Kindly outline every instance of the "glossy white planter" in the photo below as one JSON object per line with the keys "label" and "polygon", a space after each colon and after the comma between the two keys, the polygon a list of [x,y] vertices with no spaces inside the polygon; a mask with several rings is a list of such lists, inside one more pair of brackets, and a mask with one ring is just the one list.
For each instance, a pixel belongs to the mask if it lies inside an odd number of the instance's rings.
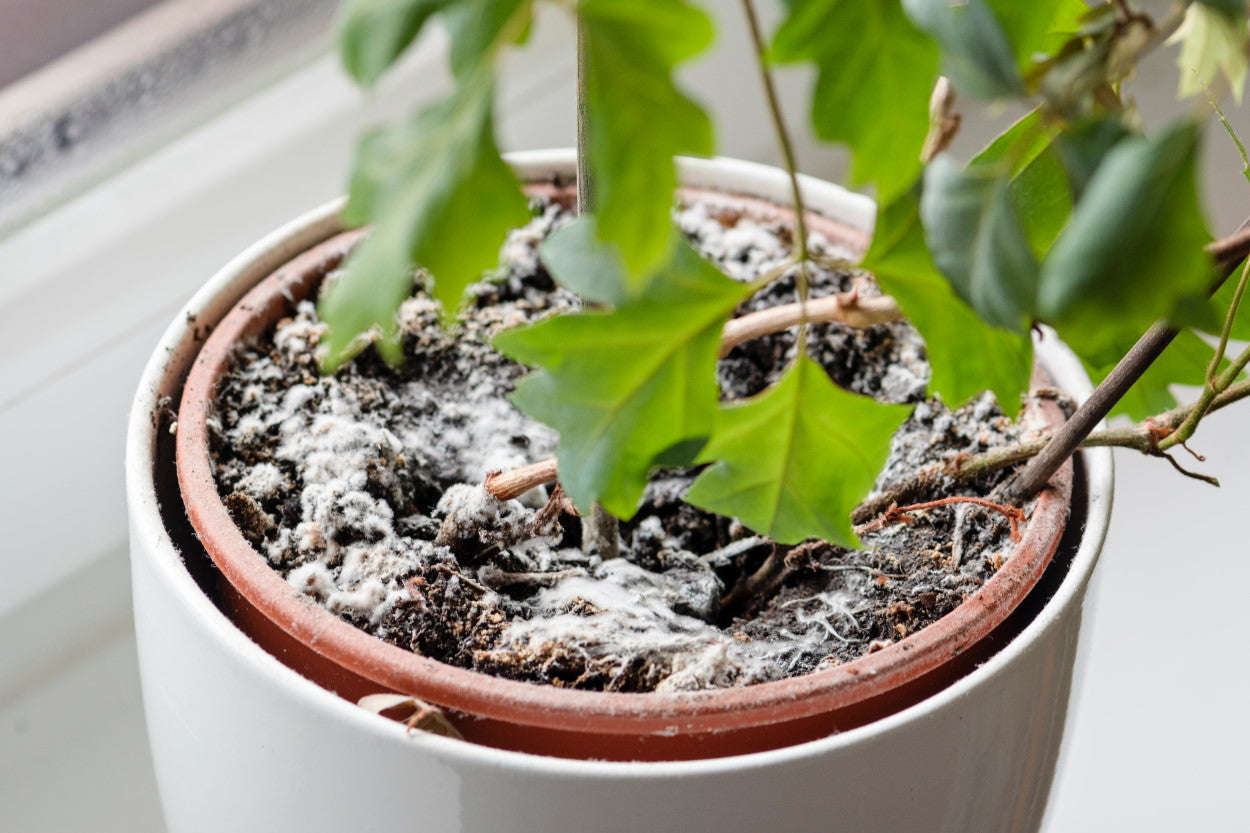
{"label": "glossy white planter", "polygon": [[[1111,457],[1105,449],[1086,454],[1085,533],[1050,599],[1016,639],[971,675],[919,705],[860,729],[782,750],[737,757],[678,763],[613,763],[555,759],[491,749],[424,734],[408,735],[400,724],[367,713],[297,675],[249,641],[203,594],[178,553],[195,545],[180,529],[176,490],[154,463],[162,437],[152,416],[163,396],[176,396],[203,334],[253,285],[298,252],[339,231],[336,203],[308,215],[258,243],[217,274],[174,320],[144,373],[132,411],[126,459],[135,613],[146,712],[159,785],[171,832],[193,831],[443,831],[564,833],[632,831],[825,831],[993,833],[1035,830],[1040,823],[1063,733],[1085,592],[1105,534],[1111,500]],[[683,162],[684,181],[785,201],[789,184],[778,170],[730,160]],[[871,202],[815,180],[804,183],[811,208],[867,231],[874,217]],[[1042,356],[1059,384],[1080,397],[1089,388],[1077,364],[1060,348],[1043,345]],[[513,157],[523,177],[572,168],[568,151]],[[168,522],[161,514],[159,500],[170,501]]]}

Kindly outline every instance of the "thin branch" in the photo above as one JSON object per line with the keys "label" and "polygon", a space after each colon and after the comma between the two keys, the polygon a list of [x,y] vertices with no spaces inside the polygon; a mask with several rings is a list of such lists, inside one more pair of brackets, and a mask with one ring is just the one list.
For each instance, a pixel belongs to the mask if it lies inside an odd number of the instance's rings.
{"label": "thin branch", "polygon": [[585,88],[588,73],[587,66],[587,49],[583,23],[579,20],[577,25],[576,44],[576,150],[576,171],[577,211],[579,215],[593,212],[593,192],[591,171],[588,159],[589,135],[588,97]]}
{"label": "thin branch", "polygon": [[[888,509],[890,505],[907,501],[941,486],[962,484],[982,475],[1016,465],[1038,455],[1058,433],[973,455],[957,455],[945,462],[929,466],[873,495],[860,504],[852,514],[852,521],[857,524],[866,523]],[[1162,456],[1161,441],[1171,435],[1185,420],[1194,406],[1181,406],[1131,426],[1093,432],[1085,438],[1080,447],[1120,447],[1135,450],[1150,456]],[[1231,385],[1212,400],[1208,414],[1250,396],[1250,380]]]}
{"label": "thin branch", "polygon": [[1250,157],[1248,157],[1246,148],[1227,117],[1210,87],[1204,84],[1204,89],[1210,105],[1216,112],[1220,121],[1226,132],[1236,147],[1243,164],[1242,174],[1250,182]]}
{"label": "thin branch", "polygon": [[837,322],[859,329],[900,320],[904,317],[902,309],[891,296],[860,297],[855,290],[800,303],[777,305],[730,320],[723,328],[720,356],[724,357],[739,344],[804,323]]}
{"label": "thin branch", "polygon": [[1219,367],[1225,356],[1233,327],[1250,278],[1250,260],[1247,260],[1243,267],[1222,327],[1216,350],[1206,374],[1206,384],[1212,387],[1216,381],[1219,371]]}
{"label": "thin branch", "polygon": [[1166,451],[1178,445],[1184,445],[1194,434],[1200,422],[1210,411],[1215,398],[1234,384],[1238,377],[1250,362],[1250,347],[1247,347],[1217,378],[1206,385],[1198,399],[1190,408],[1184,420],[1173,432],[1159,443],[1160,450]]}
{"label": "thin branch", "polygon": [[1221,268],[1230,269],[1234,267],[1250,253],[1250,221],[1244,223],[1232,234],[1208,244],[1204,249],[1217,263]]}
{"label": "thin branch", "polygon": [[[583,25],[579,21],[577,30],[576,120],[577,142],[577,190],[579,215],[593,212],[595,203],[595,191],[588,156],[591,130],[588,99],[586,87],[589,75],[587,67],[588,49]],[[589,554],[597,554],[606,560],[619,556],[619,525],[617,519],[596,502],[582,521],[582,548]]]}
{"label": "thin branch", "polygon": [[[791,187],[795,218],[796,252],[798,263],[796,286],[800,307],[807,305],[810,288],[808,271],[810,259],[806,221],[806,213],[798,177],[796,158],[767,60],[767,45],[751,0],[741,0],[752,40],[759,74],[764,88],[770,115],[776,134]],[[804,314],[800,319],[797,356],[806,354],[807,318]]]}
{"label": "thin branch", "polygon": [[[1179,330],[1165,321],[1159,321],[1151,327],[1098,386],[1076,412],[1054,436],[1046,448],[1029,462],[1022,472],[998,490],[997,498],[1010,503],[1022,503],[1043,489],[1057,470],[1081,445],[1084,440],[1179,334]],[[1250,249],[1250,218],[1234,234],[1206,247],[1221,270],[1221,276],[1210,292],[1215,292]]]}
{"label": "thin branch", "polygon": [[1178,335],[1179,330],[1164,322],[1154,324],[1097,387],[1077,411],[1053,436],[1045,448],[1035,456],[1018,476],[999,490],[998,496],[1003,502],[1022,503],[1043,489],[1057,470],[1082,444],[1085,439]]}

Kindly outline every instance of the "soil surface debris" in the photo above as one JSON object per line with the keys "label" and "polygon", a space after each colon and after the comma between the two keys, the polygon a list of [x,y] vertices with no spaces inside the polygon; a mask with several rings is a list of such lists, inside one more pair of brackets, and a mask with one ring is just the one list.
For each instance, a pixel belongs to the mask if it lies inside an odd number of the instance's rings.
{"label": "soil surface debris", "polygon": [[[318,374],[314,352],[324,328],[306,301],[264,341],[242,351],[223,388],[212,427],[220,493],[247,537],[296,590],[379,638],[444,662],[518,680],[606,691],[679,691],[743,685],[779,679],[846,662],[923,628],[968,598],[1011,555],[1010,524],[994,513],[970,505],[936,508],[866,536],[864,549],[853,552],[816,542],[781,551],[734,520],[710,515],[681,501],[696,472],[663,470],[652,478],[637,516],[620,527],[620,558],[604,560],[582,553],[579,521],[561,495],[540,487],[514,501],[498,501],[480,486],[488,471],[513,468],[554,455],[556,434],[517,411],[506,398],[524,369],[491,350],[488,339],[502,328],[579,308],[579,300],[552,282],[536,252],[541,239],[569,219],[564,207],[534,203],[534,221],[509,236],[500,272],[474,287],[474,301],[452,329],[440,327],[438,306],[420,290],[400,310],[407,362],[394,370],[368,352],[330,378]],[[879,488],[926,464],[1012,442],[1021,432],[987,395],[954,412],[923,395],[928,376],[923,344],[911,325],[902,322],[858,330],[835,324],[815,326],[808,349],[837,383],[889,402],[916,403],[914,414],[898,432]],[[742,281],[786,266],[790,229],[695,206],[679,211],[678,224],[700,251]],[[719,365],[724,397],[753,396],[779,377],[796,350],[793,332],[740,344]],[[813,274],[812,294],[879,291],[864,275],[824,265]],[[792,269],[744,304],[740,313],[795,299]],[[769,563],[767,592],[744,597],[740,588]],[[817,238],[813,247],[831,264],[849,256]],[[973,491],[985,495],[998,481],[989,477]]]}

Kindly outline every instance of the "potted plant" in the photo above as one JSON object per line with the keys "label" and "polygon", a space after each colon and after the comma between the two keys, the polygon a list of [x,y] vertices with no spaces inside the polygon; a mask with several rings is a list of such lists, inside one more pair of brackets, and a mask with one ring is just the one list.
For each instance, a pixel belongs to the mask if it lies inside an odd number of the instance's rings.
{"label": "potted plant", "polygon": [[[417,682],[393,676],[374,636],[331,626],[324,610],[301,622],[297,595],[275,575],[252,591],[219,559],[230,581],[221,604],[271,654],[355,699],[364,680],[414,701],[416,727],[459,732],[508,751],[402,732],[284,670],[227,624],[187,571],[215,569],[189,556],[197,536],[214,550],[213,512],[246,550],[268,520],[245,496],[225,506],[213,475],[180,453],[178,475],[196,533],[182,519],[160,404],[186,384],[176,441],[202,448],[221,369],[185,375],[200,339],[182,320],[149,370],[132,425],[130,475],[136,592],[147,704],[166,806],[174,827],[285,826],[298,816],[341,827],[365,804],[419,814],[431,829],[615,829],[603,813],[622,802],[621,828],[715,829],[769,823],[788,829],[826,829],[834,814],[850,829],[910,829],[941,815],[953,829],[1027,829],[1039,822],[1060,736],[1080,603],[1109,510],[1107,457],[1086,458],[1070,524],[1064,482],[1051,479],[1079,445],[1123,445],[1161,456],[1188,438],[1204,414],[1241,397],[1241,361],[1227,362],[1245,274],[1216,314],[1203,296],[1245,251],[1240,236],[1218,243],[1213,264],[1193,185],[1195,127],[1186,123],[1147,139],[1135,133],[1118,86],[1142,54],[1178,27],[1188,50],[1204,38],[1244,44],[1245,17],[1216,3],[1195,3],[1157,24],[1121,2],[1091,10],[1069,2],[1022,11],[1006,3],[794,3],[773,41],[773,57],[818,63],[813,123],[828,137],[851,143],[858,179],[875,183],[882,207],[868,252],[852,244],[869,226],[862,202],[797,177],[750,2],[745,5],[788,171],[767,173],[743,164],[683,162],[687,185],[713,185],[772,201],[729,211],[790,230],[795,304],[729,321],[733,309],[768,280],[742,286],[714,273],[668,227],[677,152],[709,152],[707,118],[672,85],[672,66],[706,41],[706,19],[686,4],[588,0],[578,4],[583,127],[580,158],[529,158],[510,171],[494,148],[489,107],[495,55],[527,30],[529,3],[446,3],[458,92],[405,127],[365,140],[348,204],[321,210],[245,253],[189,305],[195,324],[254,338],[355,250],[320,301],[322,362],[331,370],[368,346],[390,362],[401,358],[396,308],[411,291],[414,262],[434,275],[430,295],[451,312],[523,214],[516,179],[547,180],[549,205],[572,202],[559,183],[575,178],[578,204],[597,209],[553,235],[541,250],[546,267],[590,307],[495,335],[499,348],[540,370],[518,387],[517,404],[560,431],[560,457],[491,476],[483,486],[495,508],[560,475],[544,509],[568,516],[595,571],[624,540],[611,514],[632,516],[655,468],[705,466],[686,496],[702,509],[740,520],[730,542],[772,540],[717,604],[776,591],[788,557],[811,557],[813,540],[842,545],[941,505],[970,502],[1016,521],[1027,501],[1032,521],[1006,567],[940,623],[973,617],[979,630],[942,636],[942,623],[908,634],[860,659],[780,683],[715,692],[510,699],[520,685],[420,662]],[[987,387],[1013,413],[1026,386],[1035,324],[1052,323],[1102,383],[1061,430],[944,460],[937,478],[956,494],[922,501],[936,471],[891,477],[864,503],[906,410],[840,392],[805,348],[817,321],[880,325],[906,314],[921,332],[933,373],[929,390],[956,406]],[[374,79],[415,36],[434,7],[431,3],[351,3],[344,19],[344,56],[358,78]],[[743,336],[773,335],[793,326],[797,345],[761,394],[718,405],[716,354]],[[996,98],[1029,96],[1035,107],[964,168],[942,153],[957,128],[949,84],[966,93]],[[810,277],[835,257],[808,233],[819,224],[826,239],[845,239],[888,296],[853,288],[820,300],[809,296]],[[1221,341],[1195,367],[1205,390],[1196,405],[1164,412],[1168,385],[1196,371],[1166,349],[1179,330],[1157,318],[1217,330]],[[906,79],[866,71],[850,89],[838,63],[865,48],[894,50],[915,71]],[[466,550],[450,504],[434,542],[469,563],[513,545],[481,540]],[[307,791],[344,758],[368,755],[325,802]],[[990,495],[961,494],[964,482],[1032,459]],[[1065,391],[1084,393],[1074,363],[1052,352],[1046,368]],[[827,114],[864,112],[892,79],[898,114],[833,119]],[[240,790],[225,804],[196,794],[225,767]],[[553,761],[533,752],[584,758],[695,758],[680,765]],[[252,790],[254,775],[306,766],[297,785]],[[1116,403],[1142,421],[1130,428],[1090,433]],[[740,703],[751,690],[778,692],[762,720]],[[276,287],[226,311],[262,277],[277,271]],[[632,740],[611,746],[620,729],[591,727],[587,713],[614,725],[633,722]],[[341,219],[375,224],[369,238],[339,235]],[[916,748],[958,756],[940,775]],[[340,642],[358,662],[317,668]],[[1241,72],[1233,48],[1203,71]],[[404,588],[406,603],[434,604],[422,585]],[[257,732],[257,754],[223,760]],[[446,786],[459,778],[467,794],[445,801]],[[228,718],[205,718],[213,704],[229,704]],[[852,568],[819,555],[816,570]],[[508,722],[499,705],[537,718]],[[897,794],[873,779],[884,768]],[[669,737],[694,737],[679,753]],[[1061,569],[1042,572],[1057,549]]]}

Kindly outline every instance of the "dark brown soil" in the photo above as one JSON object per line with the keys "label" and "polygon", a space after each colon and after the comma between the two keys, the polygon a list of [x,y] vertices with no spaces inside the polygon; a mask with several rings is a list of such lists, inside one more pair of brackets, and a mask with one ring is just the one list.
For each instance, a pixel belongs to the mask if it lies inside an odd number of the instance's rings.
{"label": "dark brown soil", "polygon": [[[483,473],[551,456],[556,437],[513,410],[504,398],[525,370],[493,352],[486,342],[499,328],[579,306],[575,298],[556,287],[534,254],[534,245],[563,215],[536,205],[537,219],[505,246],[506,270],[476,289],[476,302],[453,331],[440,330],[434,306],[420,292],[403,310],[407,362],[397,371],[366,354],[330,379],[318,376],[312,352],[321,329],[307,303],[264,342],[244,351],[222,391],[214,447],[221,494],[246,535],[292,585],[346,619],[385,640],[445,662],[515,679],[609,691],[681,690],[757,683],[847,661],[914,632],[957,606],[1011,556],[1009,528],[998,516],[967,505],[936,509],[866,536],[864,550],[850,551],[814,542],[780,553],[734,520],[710,515],[680,500],[695,472],[667,471],[654,475],[637,516],[621,526],[621,559],[606,562],[580,551],[580,520],[563,510],[559,494],[535,493],[505,505],[479,489]],[[893,473],[1011,441],[1018,432],[987,396],[954,413],[924,398],[923,346],[911,326],[897,323],[861,331],[832,324],[817,327],[809,351],[840,385],[894,402],[918,402],[914,415],[899,432],[887,471]],[[681,225],[707,255],[733,271],[752,259],[775,265],[784,255],[788,231],[687,210]],[[795,345],[790,333],[741,344],[719,366],[722,389],[728,399],[757,393],[782,372]],[[814,295],[846,290],[862,276],[823,267],[813,282]],[[749,300],[743,311],[792,299],[794,281],[784,278]],[[774,251],[741,253],[742,240]],[[763,592],[742,594],[752,575]],[[759,576],[765,561],[780,568]],[[987,494],[994,478],[976,486]]]}

